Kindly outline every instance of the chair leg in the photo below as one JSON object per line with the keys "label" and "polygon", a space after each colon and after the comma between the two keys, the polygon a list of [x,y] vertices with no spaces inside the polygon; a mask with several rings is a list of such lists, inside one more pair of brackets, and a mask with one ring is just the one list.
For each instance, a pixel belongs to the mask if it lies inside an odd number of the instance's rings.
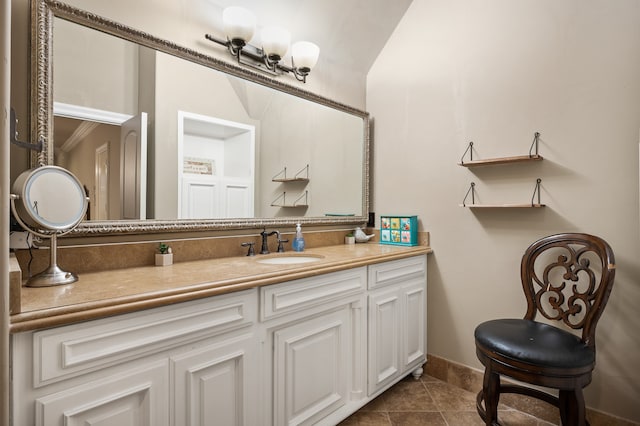
{"label": "chair leg", "polygon": [[585,406],[584,397],[582,388],[578,388],[573,390],[559,390],[559,405],[561,420],[563,426],[586,426]]}
{"label": "chair leg", "polygon": [[491,367],[488,365],[485,370],[483,381],[483,391],[486,415],[485,422],[486,426],[490,426],[497,422],[498,405],[500,396],[500,376],[492,371]]}

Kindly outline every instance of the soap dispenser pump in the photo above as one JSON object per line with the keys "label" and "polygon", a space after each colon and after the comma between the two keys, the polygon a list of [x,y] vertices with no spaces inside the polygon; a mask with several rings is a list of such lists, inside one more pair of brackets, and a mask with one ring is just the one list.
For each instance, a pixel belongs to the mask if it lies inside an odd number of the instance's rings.
{"label": "soap dispenser pump", "polygon": [[296,226],[296,231],[295,236],[293,240],[292,245],[293,250],[297,252],[301,252],[304,251],[305,245],[305,241],[302,232],[300,223],[299,222]]}

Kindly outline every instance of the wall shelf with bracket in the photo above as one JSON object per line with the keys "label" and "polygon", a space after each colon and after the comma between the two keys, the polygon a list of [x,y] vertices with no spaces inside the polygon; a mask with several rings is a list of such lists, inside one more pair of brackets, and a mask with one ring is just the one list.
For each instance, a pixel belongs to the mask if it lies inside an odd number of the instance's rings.
{"label": "wall shelf with bracket", "polygon": [[293,208],[308,207],[308,191],[304,190],[306,191],[293,200],[293,202],[288,203],[286,193],[286,191],[276,198],[271,204],[272,207],[288,208]]}
{"label": "wall shelf with bracket", "polygon": [[[533,194],[530,203],[519,203],[497,204],[475,204],[475,183],[471,182],[470,186],[466,194],[460,207],[477,208],[541,208],[546,206],[542,204],[540,198],[540,187],[541,179],[537,178]],[[471,197],[471,203],[467,204],[468,197]]]}
{"label": "wall shelf with bracket", "polygon": [[[469,168],[474,167],[495,165],[517,163],[540,161],[544,158],[538,154],[538,146],[540,134],[539,132],[535,132],[533,141],[530,148],[528,155],[506,157],[492,158],[481,160],[473,160],[473,142],[469,142],[469,144],[462,156],[461,160],[458,165]],[[465,156],[469,153],[469,160],[465,162]]]}
{"label": "wall shelf with bracket", "polygon": [[299,171],[292,177],[287,177],[287,167],[284,167],[280,172],[273,176],[272,181],[275,182],[285,183],[288,182],[309,182],[309,165],[307,164],[304,168]]}

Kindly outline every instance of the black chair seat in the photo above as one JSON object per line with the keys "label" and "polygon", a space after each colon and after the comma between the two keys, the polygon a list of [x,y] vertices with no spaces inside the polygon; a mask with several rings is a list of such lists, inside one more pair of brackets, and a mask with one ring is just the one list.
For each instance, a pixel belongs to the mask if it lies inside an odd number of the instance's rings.
{"label": "black chair seat", "polygon": [[475,329],[475,338],[479,345],[490,351],[505,357],[539,367],[556,368],[577,368],[591,366],[595,361],[595,351],[582,342],[578,336],[552,326],[534,321],[521,319],[498,319],[482,323]]}

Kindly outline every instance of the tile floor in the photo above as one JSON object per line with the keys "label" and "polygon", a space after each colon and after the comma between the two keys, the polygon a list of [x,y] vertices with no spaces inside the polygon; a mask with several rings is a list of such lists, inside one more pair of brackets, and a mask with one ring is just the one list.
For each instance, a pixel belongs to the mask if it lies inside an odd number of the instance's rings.
{"label": "tile floor", "polygon": [[[471,426],[484,424],[477,413],[475,405],[476,394],[424,374],[418,381],[410,375],[382,394],[341,423],[340,426],[389,426],[393,425],[412,426],[432,425],[437,426]],[[547,426],[552,424],[506,406],[500,405],[499,418],[503,426]]]}

